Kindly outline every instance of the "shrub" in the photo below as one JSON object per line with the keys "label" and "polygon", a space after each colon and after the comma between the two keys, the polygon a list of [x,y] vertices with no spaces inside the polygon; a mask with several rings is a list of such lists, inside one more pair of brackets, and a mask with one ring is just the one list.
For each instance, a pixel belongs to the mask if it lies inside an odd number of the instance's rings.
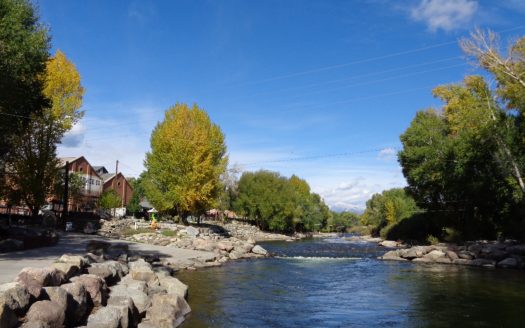
{"label": "shrub", "polygon": [[161,234],[164,236],[169,237],[173,237],[177,235],[177,233],[175,231],[167,229],[163,230],[162,229]]}
{"label": "shrub", "polygon": [[427,242],[431,245],[435,245],[439,243],[440,242],[438,238],[432,235],[428,235],[426,239]]}
{"label": "shrub", "polygon": [[136,229],[136,230],[132,228],[129,228],[123,231],[123,235],[127,236],[131,236],[136,234],[145,233],[153,233],[154,231],[149,228],[140,228]]}

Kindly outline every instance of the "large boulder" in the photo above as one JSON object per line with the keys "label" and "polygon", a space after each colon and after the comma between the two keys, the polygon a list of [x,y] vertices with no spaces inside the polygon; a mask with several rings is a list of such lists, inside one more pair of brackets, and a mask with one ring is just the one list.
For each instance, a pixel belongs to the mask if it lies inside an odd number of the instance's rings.
{"label": "large boulder", "polygon": [[46,323],[41,321],[28,321],[30,322],[26,322],[20,327],[23,328],[50,328],[49,324]]}
{"label": "large boulder", "polygon": [[120,327],[136,327],[138,323],[139,319],[139,314],[137,309],[131,297],[125,296],[113,296],[108,299],[108,307],[112,307],[118,309],[120,312]]}
{"label": "large boulder", "polygon": [[268,254],[267,250],[266,250],[262,247],[259,245],[255,245],[251,250],[251,252],[257,254],[265,256]]}
{"label": "large boulder", "polygon": [[234,247],[232,243],[230,242],[224,241],[220,241],[222,242],[218,242],[217,245],[218,249],[228,252],[230,252]]}
{"label": "large boulder", "polygon": [[136,280],[131,277],[131,275],[126,275],[119,283],[119,285],[122,285],[129,289],[139,290],[140,291],[144,293],[147,293],[147,289],[148,287],[146,282],[141,280]]}
{"label": "large boulder", "polygon": [[398,243],[395,241],[389,240],[385,240],[381,242],[378,244],[384,247],[393,248],[394,248],[398,246]]}
{"label": "large boulder", "polygon": [[508,246],[506,249],[507,252],[512,255],[525,255],[525,244],[520,244],[516,245]]}
{"label": "large boulder", "polygon": [[120,328],[121,318],[121,311],[117,308],[111,306],[107,306],[99,309],[88,317],[87,328]]}
{"label": "large boulder", "polygon": [[161,287],[165,289],[169,294],[173,294],[177,295],[186,299],[188,294],[188,286],[181,282],[181,281],[174,277],[168,276],[159,276],[159,279]]}
{"label": "large boulder", "polygon": [[151,265],[142,259],[133,262],[129,262],[129,274],[133,279],[138,280],[147,281],[145,282],[152,280],[156,278],[156,276],[152,269]]}
{"label": "large boulder", "polygon": [[65,279],[65,274],[61,271],[52,267],[47,268],[25,268],[20,271],[15,280],[17,282],[21,285],[27,288],[28,292],[33,296],[38,299],[40,296],[42,287],[51,286],[59,286]]}
{"label": "large boulder", "polygon": [[164,328],[178,327],[185,319],[185,316],[192,311],[191,310],[185,299],[176,295],[168,294],[156,294],[152,296],[151,306],[147,312],[146,317],[155,327]]}
{"label": "large boulder", "polygon": [[182,232],[186,232],[185,233],[193,238],[194,238],[198,237],[200,233],[198,229],[191,226],[189,226]]}
{"label": "large boulder", "polygon": [[59,328],[63,327],[65,319],[65,315],[66,309],[61,305],[57,303],[52,301],[45,300],[36,302],[31,306],[27,314],[26,318],[28,322],[40,321],[46,324],[51,328]]}
{"label": "large boulder", "polygon": [[137,309],[140,315],[143,315],[150,306],[150,299],[146,293],[137,289],[126,288],[128,287],[125,285],[119,284],[111,288],[110,298],[115,297],[130,297],[133,301],[133,302]]}
{"label": "large boulder", "polygon": [[433,250],[423,256],[425,258],[434,261],[438,260],[439,258],[443,258],[447,255],[442,251],[440,250],[435,249],[437,250]]}
{"label": "large boulder", "polygon": [[67,312],[68,303],[68,299],[69,297],[67,291],[60,287],[44,287],[44,298],[53,302],[57,304],[59,304],[60,308],[64,308],[64,312]]}
{"label": "large boulder", "polygon": [[387,251],[382,257],[381,255],[380,259],[385,260],[403,261],[407,261],[407,259],[405,259],[399,256],[399,254],[398,250]]}
{"label": "large boulder", "polygon": [[15,282],[0,285],[0,303],[2,306],[5,304],[13,311],[19,315],[23,315],[27,310],[30,304],[30,300],[31,296],[28,291],[25,287]]}
{"label": "large boulder", "polygon": [[504,268],[509,268],[513,269],[518,267],[518,260],[515,258],[513,258],[509,257],[497,263],[497,267]]}
{"label": "large boulder", "polygon": [[108,291],[106,283],[103,279],[98,276],[90,274],[84,274],[79,276],[71,278],[72,282],[82,285],[85,289],[89,295],[92,301],[94,306],[105,306],[107,299],[108,295]]}
{"label": "large boulder", "polygon": [[79,273],[87,264],[86,260],[82,256],[69,254],[64,254],[56,261],[51,266],[65,273],[66,278],[68,279],[73,276]]}
{"label": "large boulder", "polygon": [[403,258],[411,260],[412,259],[419,258],[423,256],[428,253],[431,249],[427,246],[417,246],[404,250],[400,250],[399,255]]}
{"label": "large boulder", "polygon": [[122,266],[119,262],[115,261],[107,261],[102,263],[94,263],[87,269],[89,274],[92,274],[100,277],[105,280],[108,284],[112,284],[118,281],[121,277],[125,276],[123,271]]}
{"label": "large boulder", "polygon": [[60,288],[66,291],[68,295],[68,304],[66,312],[67,324],[74,326],[74,325],[78,323],[83,322],[90,309],[90,305],[88,299],[91,301],[85,288],[82,284],[78,283],[68,283],[60,286]]}

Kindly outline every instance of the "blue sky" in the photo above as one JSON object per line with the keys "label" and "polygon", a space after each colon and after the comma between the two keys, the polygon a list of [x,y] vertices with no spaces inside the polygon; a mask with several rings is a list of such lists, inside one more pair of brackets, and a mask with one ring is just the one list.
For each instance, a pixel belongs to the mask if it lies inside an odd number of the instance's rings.
{"label": "blue sky", "polygon": [[424,0],[400,1],[363,0],[347,1],[144,1],[63,1],[39,0],[38,4],[42,22],[50,26],[53,50],[60,49],[77,65],[86,91],[84,102],[85,117],[65,138],[59,149],[59,156],[85,156],[94,165],[104,165],[113,170],[116,159],[121,162],[120,168],[126,175],[137,176],[143,169],[144,154],[149,150],[149,135],[167,108],[178,102],[195,103],[204,108],[225,133],[230,162],[243,170],[270,169],[288,176],[294,173],[306,179],[333,209],[363,209],[365,201],[376,191],[406,185],[395,155],[400,146],[399,136],[407,127],[418,110],[441,104],[431,96],[431,89],[436,85],[461,81],[463,76],[477,72],[463,57],[457,42],[475,27],[489,28],[500,32],[504,41],[524,35],[525,1]]}

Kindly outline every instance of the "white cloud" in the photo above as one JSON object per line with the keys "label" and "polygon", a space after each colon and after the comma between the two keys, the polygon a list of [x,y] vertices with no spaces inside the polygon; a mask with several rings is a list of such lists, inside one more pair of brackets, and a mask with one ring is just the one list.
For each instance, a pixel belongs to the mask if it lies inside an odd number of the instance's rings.
{"label": "white cloud", "polygon": [[397,153],[396,149],[389,147],[387,148],[385,148],[379,151],[378,158],[384,160],[389,161],[396,158]]}
{"label": "white cloud", "polygon": [[436,31],[440,29],[447,31],[451,31],[463,27],[470,22],[478,8],[478,2],[471,0],[421,0],[418,6],[411,9],[411,16],[414,20],[424,22],[431,31]]}
{"label": "white cloud", "polygon": [[71,130],[66,133],[63,137],[61,141],[62,146],[69,148],[76,147],[77,147],[83,142],[86,130],[81,121],[73,126]]}

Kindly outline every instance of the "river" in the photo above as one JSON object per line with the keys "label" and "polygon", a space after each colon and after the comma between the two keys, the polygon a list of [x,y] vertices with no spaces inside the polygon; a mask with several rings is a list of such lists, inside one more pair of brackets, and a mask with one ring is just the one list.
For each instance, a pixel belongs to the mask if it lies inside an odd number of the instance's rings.
{"label": "river", "polygon": [[475,268],[447,265],[430,265],[401,262],[388,262],[375,259],[386,250],[367,242],[351,242],[341,237],[321,239],[312,239],[295,242],[268,242],[261,245],[278,256],[274,258],[231,262],[219,267],[178,273],[177,277],[189,286],[189,303],[193,311],[181,327],[410,327],[525,327],[525,273],[521,271]]}

